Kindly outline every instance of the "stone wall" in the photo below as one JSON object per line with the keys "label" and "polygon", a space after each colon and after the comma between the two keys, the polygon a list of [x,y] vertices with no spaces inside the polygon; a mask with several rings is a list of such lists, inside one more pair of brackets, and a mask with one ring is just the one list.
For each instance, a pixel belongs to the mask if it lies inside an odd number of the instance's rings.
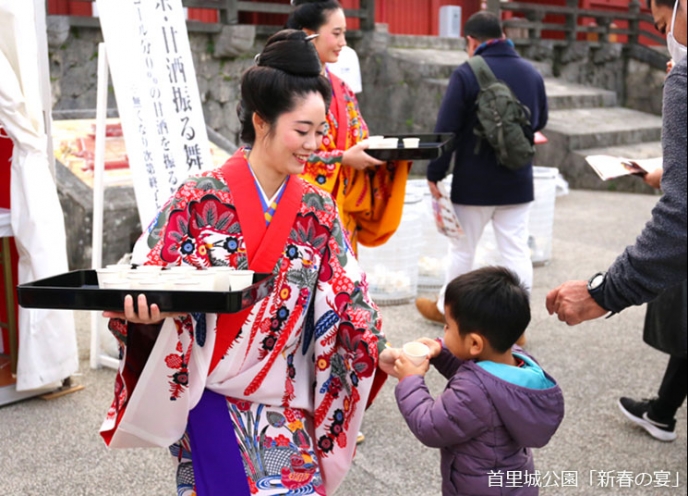
{"label": "stone wall", "polygon": [[554,76],[570,82],[611,90],[617,93],[621,106],[661,116],[664,79],[666,75],[664,66],[669,53],[664,49],[633,49],[621,44],[610,44],[598,46],[583,42],[576,43],[570,47],[562,47],[544,39],[536,46],[517,44],[521,55],[532,60],[549,65]]}

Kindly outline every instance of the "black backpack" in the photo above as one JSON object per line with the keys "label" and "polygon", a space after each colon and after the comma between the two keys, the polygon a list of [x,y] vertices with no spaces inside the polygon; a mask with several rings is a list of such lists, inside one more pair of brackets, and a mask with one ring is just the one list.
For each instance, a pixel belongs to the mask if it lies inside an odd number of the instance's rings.
{"label": "black backpack", "polygon": [[531,114],[530,110],[518,100],[509,86],[496,78],[492,70],[481,56],[474,56],[468,62],[480,85],[480,92],[476,101],[476,107],[478,122],[474,131],[479,139],[475,152],[479,153],[482,141],[487,141],[494,150],[499,163],[511,170],[517,170],[531,163],[535,154],[534,135],[530,120]]}

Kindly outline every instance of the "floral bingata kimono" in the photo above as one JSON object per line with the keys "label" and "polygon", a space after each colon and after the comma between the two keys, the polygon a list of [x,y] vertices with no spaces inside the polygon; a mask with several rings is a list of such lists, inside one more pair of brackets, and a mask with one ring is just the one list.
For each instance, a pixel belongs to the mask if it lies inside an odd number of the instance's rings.
{"label": "floral bingata kimono", "polygon": [[274,291],[240,314],[196,314],[167,320],[156,326],[134,325],[115,319],[109,325],[121,343],[121,365],[115,383],[115,398],[100,433],[111,448],[169,446],[178,463],[178,495],[284,495],[333,494],[350,467],[364,410],[385,381],[385,374],[377,368],[379,353],[384,346],[378,311],[368,296],[366,283],[344,235],[334,202],[328,194],[296,177],[289,177],[270,223],[242,149],[223,168],[187,180],[162,211],[149,230],[148,264],[185,264],[203,267],[223,265],[275,273]]}
{"label": "floral bingata kimono", "polygon": [[355,94],[342,80],[328,72],[333,89],[333,98],[327,117],[328,129],[320,150],[312,155],[304,171],[302,177],[312,184],[316,185],[333,195],[338,205],[343,224],[349,235],[352,244],[355,250],[358,242],[366,246],[378,246],[385,243],[394,233],[400,224],[404,201],[406,184],[411,164],[410,162],[389,162],[381,166],[362,171],[343,165],[342,158],[345,151],[368,137],[368,128],[360,112]]}

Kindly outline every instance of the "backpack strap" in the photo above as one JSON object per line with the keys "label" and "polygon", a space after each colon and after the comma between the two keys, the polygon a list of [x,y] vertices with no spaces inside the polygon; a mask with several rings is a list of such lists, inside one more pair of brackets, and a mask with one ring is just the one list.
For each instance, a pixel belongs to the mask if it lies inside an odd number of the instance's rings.
{"label": "backpack strap", "polygon": [[485,89],[491,84],[498,82],[497,78],[485,60],[482,56],[473,56],[468,61],[469,67],[471,68],[477,79],[482,91]]}

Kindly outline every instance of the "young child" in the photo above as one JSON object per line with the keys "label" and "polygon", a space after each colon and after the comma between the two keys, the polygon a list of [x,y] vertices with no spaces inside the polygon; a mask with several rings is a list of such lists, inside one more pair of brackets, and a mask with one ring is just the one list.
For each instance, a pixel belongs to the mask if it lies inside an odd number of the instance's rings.
{"label": "young child", "polygon": [[[528,355],[514,344],[527,328],[531,318],[528,294],[516,276],[506,268],[488,267],[458,277],[448,285],[445,303],[447,323],[443,342],[426,338],[419,340],[431,349],[429,359],[419,366],[414,365],[402,352],[395,362],[395,374],[400,380],[395,392],[398,406],[412,432],[426,447],[441,448],[442,496],[473,495],[537,495],[538,491],[531,449],[546,446],[564,417],[564,402],[561,390],[554,380]],[[444,392],[436,399],[432,398],[423,378],[431,364],[449,380]]]}

